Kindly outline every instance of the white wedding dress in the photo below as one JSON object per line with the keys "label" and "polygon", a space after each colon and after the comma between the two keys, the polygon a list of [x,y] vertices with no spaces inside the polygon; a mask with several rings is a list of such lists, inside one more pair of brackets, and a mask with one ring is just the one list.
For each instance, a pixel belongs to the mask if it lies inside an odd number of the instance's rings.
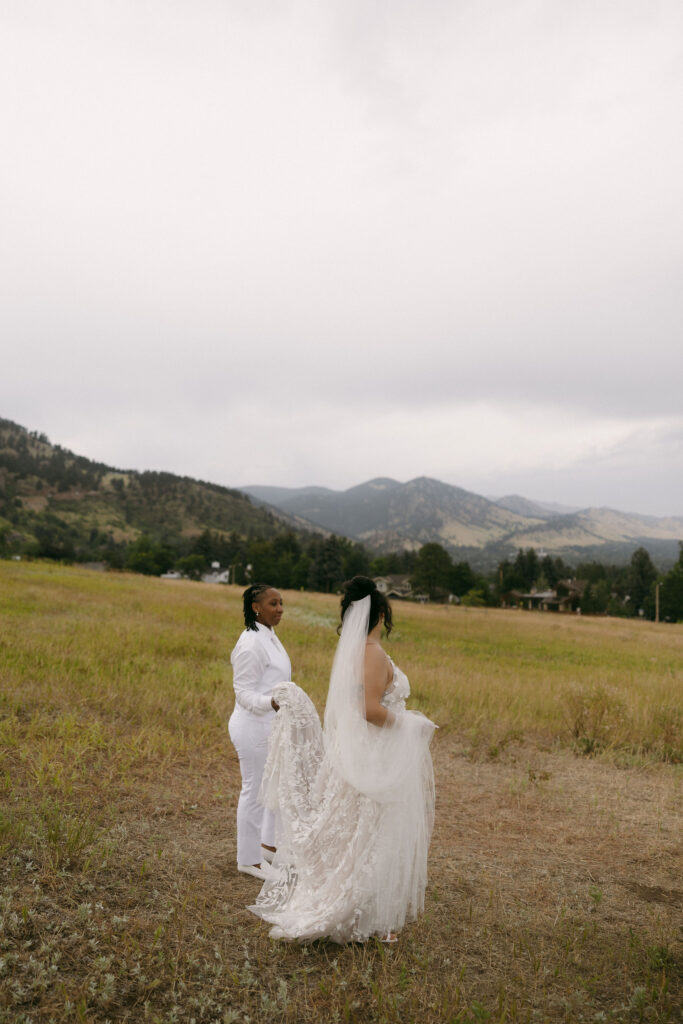
{"label": "white wedding dress", "polygon": [[398,931],[422,911],[427,877],[427,855],[434,815],[434,781],[429,746],[435,726],[420,713],[405,710],[410,690],[406,675],[394,665],[393,679],[380,702],[392,712],[389,728],[380,728],[358,719],[358,673],[367,634],[367,616],[355,624],[354,635],[344,648],[344,633],[349,633],[346,615],[342,635],[333,670],[323,732],[314,706],[306,694],[292,682],[278,685],[272,693],[280,708],[271,737],[261,792],[263,805],[279,812],[280,836],[272,874],[264,884],[255,904],[248,909],[271,924],[273,937],[307,942],[324,937],[341,944]]}

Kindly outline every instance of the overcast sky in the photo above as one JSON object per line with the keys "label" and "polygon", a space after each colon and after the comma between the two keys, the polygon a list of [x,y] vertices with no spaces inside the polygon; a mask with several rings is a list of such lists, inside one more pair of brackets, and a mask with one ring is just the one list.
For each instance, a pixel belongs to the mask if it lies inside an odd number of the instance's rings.
{"label": "overcast sky", "polygon": [[407,480],[424,474],[485,494],[513,493],[575,505],[602,505],[659,515],[683,513],[683,6],[679,0],[410,0],[0,0],[0,346],[0,413],[80,453],[123,468],[162,469],[234,486],[253,484],[350,486],[377,475]]}

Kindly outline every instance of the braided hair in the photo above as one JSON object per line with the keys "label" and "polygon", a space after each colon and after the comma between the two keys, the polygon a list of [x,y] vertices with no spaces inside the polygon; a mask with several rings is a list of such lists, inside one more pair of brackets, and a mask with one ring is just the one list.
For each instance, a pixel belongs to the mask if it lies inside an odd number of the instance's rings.
{"label": "braided hair", "polygon": [[243,609],[245,626],[247,630],[257,631],[257,616],[252,607],[253,602],[256,601],[267,591],[274,588],[269,584],[263,583],[255,583],[246,588],[243,594]]}
{"label": "braided hair", "polygon": [[[343,585],[344,592],[341,603],[341,616],[342,622],[346,611],[352,602],[359,600],[367,596],[371,598],[368,628],[368,634],[376,626],[382,614],[384,618],[384,626],[387,636],[392,630],[392,609],[387,597],[378,590],[373,580],[364,576],[354,576],[350,581],[346,581]],[[337,630],[341,631],[341,622]]]}

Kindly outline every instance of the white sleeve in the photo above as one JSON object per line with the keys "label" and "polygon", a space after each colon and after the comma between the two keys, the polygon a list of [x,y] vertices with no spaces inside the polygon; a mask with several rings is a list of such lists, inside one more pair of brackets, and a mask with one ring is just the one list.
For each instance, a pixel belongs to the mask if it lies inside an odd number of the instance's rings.
{"label": "white sleeve", "polygon": [[247,647],[240,645],[233,652],[231,659],[234,674],[233,683],[236,702],[247,711],[257,714],[263,714],[272,710],[271,695],[256,692],[255,688],[268,664],[267,656],[258,643]]}

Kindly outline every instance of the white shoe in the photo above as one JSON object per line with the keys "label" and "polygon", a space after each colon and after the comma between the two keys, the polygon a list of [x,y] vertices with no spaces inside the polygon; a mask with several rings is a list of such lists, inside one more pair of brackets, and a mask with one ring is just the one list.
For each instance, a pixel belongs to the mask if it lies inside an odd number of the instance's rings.
{"label": "white shoe", "polygon": [[248,865],[238,864],[237,867],[238,872],[250,875],[264,881],[266,880],[266,875],[261,866]]}
{"label": "white shoe", "polygon": [[275,851],[270,850],[262,846],[262,859],[271,864],[275,855]]}

